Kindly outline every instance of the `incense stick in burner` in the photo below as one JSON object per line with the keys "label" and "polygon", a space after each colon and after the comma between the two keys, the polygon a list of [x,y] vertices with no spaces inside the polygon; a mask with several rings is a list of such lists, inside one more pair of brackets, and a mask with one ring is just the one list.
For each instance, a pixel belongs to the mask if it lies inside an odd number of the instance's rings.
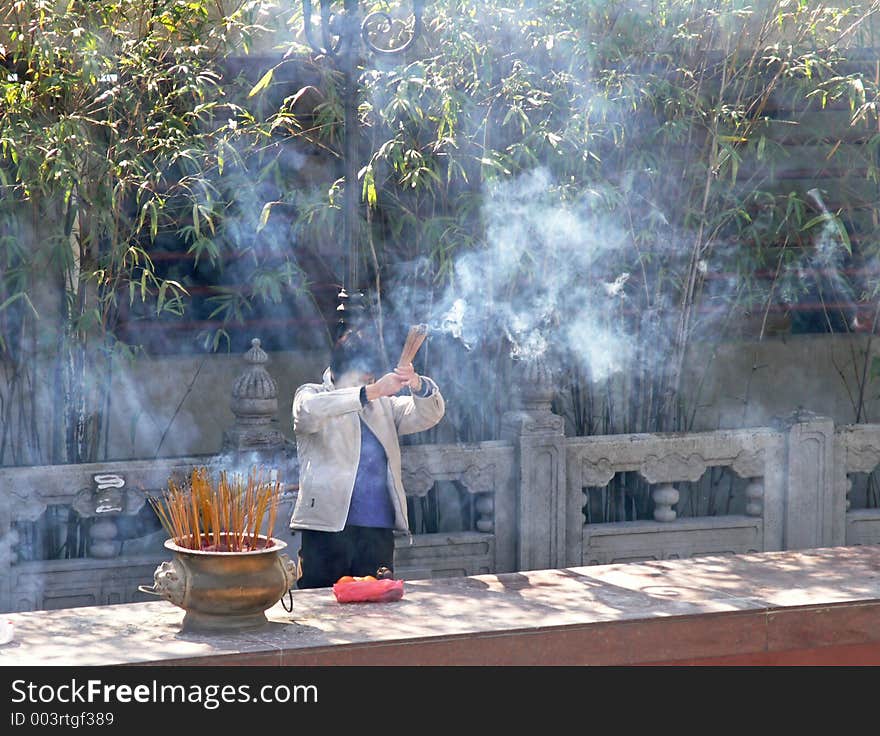
{"label": "incense stick in burner", "polygon": [[410,327],[401,355],[398,362],[398,366],[406,366],[411,364],[420,347],[427,337],[429,327],[425,324],[418,324]]}

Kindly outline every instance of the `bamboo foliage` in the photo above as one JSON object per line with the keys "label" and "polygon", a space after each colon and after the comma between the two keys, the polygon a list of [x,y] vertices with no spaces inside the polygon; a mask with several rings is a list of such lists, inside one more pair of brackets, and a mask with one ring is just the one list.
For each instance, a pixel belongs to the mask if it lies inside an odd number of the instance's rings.
{"label": "bamboo foliage", "polygon": [[[256,192],[248,183],[261,181],[277,153],[265,144],[267,136],[258,111],[244,108],[247,84],[226,67],[228,55],[242,56],[283,17],[266,18],[265,3],[242,0],[143,3],[139,0],[91,0],[87,2],[0,2],[0,435],[0,465],[91,462],[106,457],[110,434],[110,378],[143,351],[137,344],[127,344],[122,324],[133,319],[182,317],[193,307],[185,276],[152,257],[158,241],[188,250],[195,262],[220,267],[228,251],[249,248],[260,276],[246,295],[225,290],[214,303],[223,318],[237,318],[255,302],[279,302],[280,292],[297,274],[291,261],[269,263],[254,245],[273,238],[271,227],[242,243],[223,224],[231,216],[257,224],[260,208],[248,206]],[[53,376],[51,405],[38,406],[32,386],[42,374]],[[205,336],[205,349],[219,350],[222,331]],[[290,112],[283,118],[290,129],[295,123]]]}
{"label": "bamboo foliage", "polygon": [[186,482],[181,484],[172,477],[168,482],[168,489],[162,498],[149,497],[150,502],[164,528],[175,543],[184,548],[205,551],[242,552],[271,546],[272,533],[278,513],[282,484],[277,478],[272,478],[264,468],[254,466],[246,474],[221,471],[215,484],[206,467],[194,468]]}
{"label": "bamboo foliage", "polygon": [[[615,380],[596,378],[562,341],[550,362],[568,367],[560,383],[558,408],[575,434],[685,431],[694,424],[703,384],[685,378],[688,351],[695,342],[748,334],[753,314],[763,317],[759,338],[783,288],[788,302],[817,287],[798,277],[803,254],[833,213],[812,211],[794,180],[775,177],[774,168],[788,157],[787,136],[798,130],[800,144],[791,151],[821,150],[820,166],[850,171],[850,187],[876,179],[876,144],[861,147],[865,164],[847,167],[844,157],[853,122],[876,132],[880,75],[854,64],[859,48],[876,49],[880,15],[878,0],[844,3],[730,0],[639,2],[487,0],[428,4],[425,33],[406,65],[368,70],[362,77],[362,213],[361,260],[369,283],[382,284],[383,324],[436,317],[431,309],[468,280],[467,269],[491,248],[491,218],[500,184],[526,180],[536,168],[547,173],[547,192],[530,210],[581,215],[586,224],[611,225],[593,238],[600,245],[584,284],[613,283],[622,273],[630,276],[609,300],[601,289],[554,289],[557,275],[572,270],[571,247],[546,247],[540,227],[524,236],[521,261],[495,270],[499,280],[469,302],[488,314],[494,300],[528,314],[535,310],[523,297],[536,282],[557,300],[562,317],[590,306],[601,329],[626,335],[632,350]],[[437,379],[449,400],[444,424],[413,439],[419,443],[496,439],[509,395],[510,350],[505,330],[476,326],[479,342],[465,348],[438,329],[417,357],[419,370]],[[338,186],[320,189],[321,201],[300,209],[303,245],[331,242],[339,225]],[[307,131],[317,146],[338,147],[338,125],[323,124]],[[860,242],[866,259],[875,257],[878,228],[875,211]],[[338,81],[329,77],[320,84],[325,100],[339,100]],[[873,293],[874,279],[853,283],[849,291]],[[843,192],[845,203],[864,209],[873,203]],[[835,124],[817,124],[826,105]],[[290,27],[301,28],[300,12]],[[612,247],[607,236],[622,236]]]}

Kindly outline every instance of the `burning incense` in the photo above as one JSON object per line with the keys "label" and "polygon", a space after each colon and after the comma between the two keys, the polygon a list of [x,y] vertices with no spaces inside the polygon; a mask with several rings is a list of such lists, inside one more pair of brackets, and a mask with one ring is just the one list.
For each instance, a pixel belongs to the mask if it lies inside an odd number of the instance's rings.
{"label": "burning incense", "polygon": [[[253,550],[269,544],[277,515],[283,484],[273,474],[266,480],[262,469],[252,468],[246,479],[239,473],[230,474],[223,470],[215,487],[206,468],[193,468],[188,484],[180,485],[173,479],[168,480],[168,490],[162,499],[148,498],[163,526],[175,544],[188,549],[231,552]],[[259,540],[264,519],[268,522],[265,529],[266,542]]]}
{"label": "burning incense", "polygon": [[414,358],[428,334],[428,326],[425,324],[418,324],[410,327],[401,355],[398,362],[398,366],[406,366],[412,363]]}

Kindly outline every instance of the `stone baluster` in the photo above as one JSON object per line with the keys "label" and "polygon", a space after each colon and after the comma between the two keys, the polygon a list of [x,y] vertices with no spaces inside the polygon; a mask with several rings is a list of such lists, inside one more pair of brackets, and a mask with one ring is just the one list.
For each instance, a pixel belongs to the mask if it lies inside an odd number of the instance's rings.
{"label": "stone baluster", "polygon": [[96,517],[90,526],[89,533],[90,540],[89,551],[90,556],[96,558],[112,558],[118,555],[121,544],[117,538],[118,528],[115,519]]}
{"label": "stone baluster", "polygon": [[751,477],[748,482],[745,491],[746,500],[745,514],[753,517],[762,517],[763,513],[764,481],[762,477]]}
{"label": "stone baluster", "polygon": [[678,490],[670,483],[664,483],[657,486],[652,492],[652,497],[655,503],[654,516],[654,520],[662,522],[671,522],[675,520],[677,516],[676,511],[671,507],[678,503],[680,495]]}
{"label": "stone baluster", "polygon": [[494,532],[495,527],[494,518],[494,493],[481,493],[476,496],[475,503],[475,509],[477,513],[476,526],[477,531],[490,533]]}

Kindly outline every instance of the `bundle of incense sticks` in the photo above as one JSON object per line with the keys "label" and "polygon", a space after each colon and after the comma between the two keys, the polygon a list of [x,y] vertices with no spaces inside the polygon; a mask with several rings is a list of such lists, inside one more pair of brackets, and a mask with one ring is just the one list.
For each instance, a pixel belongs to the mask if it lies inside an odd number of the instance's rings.
{"label": "bundle of incense sticks", "polygon": [[[172,477],[168,482],[169,488],[163,499],[148,498],[162,524],[174,542],[184,548],[215,551],[246,551],[269,546],[279,507],[282,484],[271,472],[265,477],[263,468],[252,467],[245,480],[244,474],[221,471],[219,481],[215,486],[206,467],[192,469],[188,484],[179,485]],[[266,521],[265,540],[260,539],[264,520]]]}
{"label": "bundle of incense sticks", "polygon": [[400,358],[398,362],[398,366],[406,366],[412,363],[414,358],[428,334],[428,326],[425,324],[418,324],[410,327]]}

